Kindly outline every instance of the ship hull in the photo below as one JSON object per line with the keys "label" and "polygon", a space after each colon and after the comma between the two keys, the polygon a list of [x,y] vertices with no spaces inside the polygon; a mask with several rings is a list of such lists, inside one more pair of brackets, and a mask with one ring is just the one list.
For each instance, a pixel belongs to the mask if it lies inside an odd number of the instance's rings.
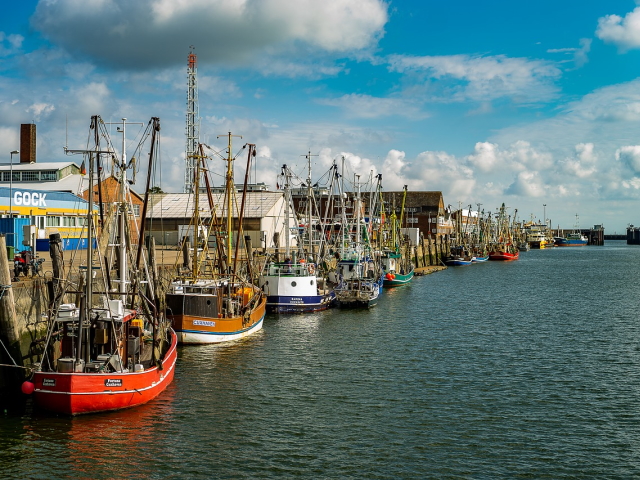
{"label": "ship hull", "polygon": [[489,260],[496,261],[510,261],[517,260],[519,257],[519,252],[514,253],[504,252],[494,252],[496,253],[491,253],[489,256]]}
{"label": "ship hull", "polygon": [[308,313],[326,310],[331,307],[335,300],[335,294],[331,293],[326,295],[306,296],[267,296],[267,303],[266,308],[268,313]]}
{"label": "ship hull", "polygon": [[568,240],[564,239],[556,242],[556,246],[561,247],[567,247],[586,246],[588,242],[589,241],[583,240]]}
{"label": "ship hull", "polygon": [[33,380],[34,386],[34,400],[38,408],[61,414],[74,415],[103,412],[135,407],[146,403],[160,394],[173,380],[177,355],[177,335],[172,331],[170,345],[161,365],[140,372],[88,373],[35,372]]}
{"label": "ship hull", "polygon": [[448,266],[465,266],[473,264],[471,259],[467,260],[463,258],[449,258],[444,260],[445,265]]}
{"label": "ship hull", "polygon": [[395,273],[393,279],[387,279],[386,276],[384,277],[383,284],[384,287],[395,287],[408,284],[412,280],[414,276],[414,271],[412,270],[411,272],[405,275]]}
{"label": "ship hull", "polygon": [[190,315],[167,315],[178,337],[178,344],[210,344],[237,340],[251,335],[261,330],[266,312],[266,299],[264,296],[251,312],[248,319],[240,316],[224,318]]}

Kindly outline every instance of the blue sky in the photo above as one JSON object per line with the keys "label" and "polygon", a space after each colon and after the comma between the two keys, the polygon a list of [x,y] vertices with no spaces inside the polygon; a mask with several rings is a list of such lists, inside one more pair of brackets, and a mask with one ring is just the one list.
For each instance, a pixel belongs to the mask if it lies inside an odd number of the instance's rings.
{"label": "blue sky", "polygon": [[[334,160],[345,156],[350,174],[382,173],[384,189],[443,190],[445,202],[454,206],[481,203],[483,209],[494,210],[503,202],[525,219],[543,216],[543,204],[554,226],[572,227],[577,213],[582,227],[603,223],[609,233],[623,231],[627,224],[640,222],[640,5],[631,0],[539,0],[535,2],[494,1],[270,0],[44,0],[4,3],[0,23],[0,146],[6,154],[18,147],[19,123],[38,124],[38,162],[64,160],[65,123],[68,127],[69,146],[77,149],[86,143],[90,115],[99,114],[108,122],[122,118],[145,123],[153,116],[161,117],[161,187],[167,191],[182,191],[185,141],[186,59],[191,44],[197,53],[202,141],[223,148],[216,136],[231,131],[259,148],[252,180],[275,185],[280,166],[285,163],[305,177],[303,155],[311,150],[315,177],[323,174]],[[137,129],[131,128],[130,151],[135,147]]]}

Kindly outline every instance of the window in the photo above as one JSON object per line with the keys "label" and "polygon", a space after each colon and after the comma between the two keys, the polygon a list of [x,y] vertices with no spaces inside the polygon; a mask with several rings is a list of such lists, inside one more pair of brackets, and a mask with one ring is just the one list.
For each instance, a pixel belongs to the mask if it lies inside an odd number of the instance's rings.
{"label": "window", "polygon": [[63,226],[68,227],[75,227],[76,225],[76,218],[74,217],[65,216],[64,218],[63,216]]}
{"label": "window", "polygon": [[2,172],[2,181],[5,182],[10,182],[10,172],[6,171],[8,172]]}
{"label": "window", "polygon": [[15,182],[19,182],[21,177],[20,176],[20,172],[13,171],[11,177],[12,175],[12,181]]}
{"label": "window", "polygon": [[27,172],[22,172],[22,181],[25,182],[35,182],[39,181],[39,174],[38,170],[33,172],[29,171]]}
{"label": "window", "polygon": [[140,215],[140,205],[138,204],[133,204],[133,213],[135,217],[139,217]]}
{"label": "window", "polygon": [[44,170],[46,171],[41,171],[40,174],[41,181],[56,181],[57,179],[57,172],[54,170]]}
{"label": "window", "polygon": [[54,216],[47,216],[46,219],[46,226],[49,227],[56,227],[60,226],[60,217]]}

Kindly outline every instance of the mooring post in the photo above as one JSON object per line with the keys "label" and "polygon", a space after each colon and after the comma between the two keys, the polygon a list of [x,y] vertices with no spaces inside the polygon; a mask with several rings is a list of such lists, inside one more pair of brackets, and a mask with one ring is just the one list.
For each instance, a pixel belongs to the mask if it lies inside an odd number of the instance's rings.
{"label": "mooring post", "polygon": [[[184,267],[190,271],[192,270],[190,250],[191,250],[191,245],[189,239],[188,241],[188,237],[184,237],[183,240],[182,244],[183,262],[183,267]],[[197,246],[197,241],[196,244]]]}
{"label": "mooring post", "polygon": [[57,233],[49,235],[49,250],[52,266],[53,277],[51,281],[52,289],[52,294],[49,299],[49,307],[54,308],[56,303],[61,295],[61,285],[63,285],[65,272],[63,266],[63,256],[61,244],[61,238],[60,234]]}
{"label": "mooring post", "polygon": [[157,288],[159,280],[158,273],[158,268],[156,260],[156,250],[155,239],[151,234],[147,238],[147,251],[149,259],[149,263],[151,272],[151,280],[148,285],[150,292],[152,292],[152,298],[157,298]]}
{"label": "mooring post", "polygon": [[253,280],[253,260],[252,241],[250,235],[245,235],[244,238],[247,261],[248,274],[249,278]]}
{"label": "mooring post", "polygon": [[[6,244],[6,235],[0,233],[0,340],[5,348],[0,348],[0,359],[2,359],[4,364],[15,364],[19,366],[23,366],[20,344],[20,330],[18,327],[16,314],[14,293],[11,284],[12,280]],[[22,369],[15,368],[13,369],[4,369],[0,383],[13,387],[22,380],[23,374]]]}
{"label": "mooring post", "polygon": [[278,232],[274,232],[273,237],[273,238],[275,257],[276,262],[280,262],[279,253],[279,245],[280,233]]}

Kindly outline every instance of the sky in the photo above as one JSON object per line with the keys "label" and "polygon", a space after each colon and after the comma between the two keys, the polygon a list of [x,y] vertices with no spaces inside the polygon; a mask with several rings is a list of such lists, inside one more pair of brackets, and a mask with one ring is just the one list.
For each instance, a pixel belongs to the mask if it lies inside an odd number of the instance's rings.
{"label": "sky", "polygon": [[[345,178],[366,180],[381,172],[384,190],[441,190],[446,204],[495,211],[503,203],[523,220],[549,218],[554,227],[573,228],[578,214],[581,228],[603,223],[607,233],[623,232],[628,224],[640,224],[640,0],[539,0],[535,2],[410,0],[25,0],[0,4],[0,159],[19,147],[19,124],[36,123],[38,162],[79,160],[65,156],[63,147],[85,148],[90,117],[99,113],[106,123],[129,119],[127,150],[133,152],[144,124],[156,115],[161,121],[160,163],[155,183],[167,192],[183,191],[186,136],[187,57],[192,44],[198,57],[200,140],[218,151],[225,147],[224,134],[243,135],[235,144],[256,143],[258,153],[250,180],[275,186],[281,166],[286,163],[302,178],[307,177],[305,153],[311,152],[313,181],[322,177],[334,161],[345,164]],[[221,184],[224,164],[214,160],[211,167]],[[245,158],[237,162],[236,173],[242,176]]]}

